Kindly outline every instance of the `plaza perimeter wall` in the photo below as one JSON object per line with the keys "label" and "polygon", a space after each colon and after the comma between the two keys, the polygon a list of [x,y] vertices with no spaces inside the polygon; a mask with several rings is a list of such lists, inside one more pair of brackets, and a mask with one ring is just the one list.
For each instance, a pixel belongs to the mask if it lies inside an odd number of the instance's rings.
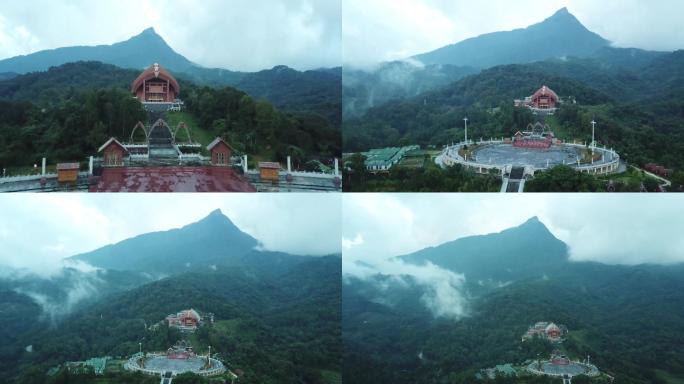
{"label": "plaza perimeter wall", "polygon": [[[164,372],[156,370],[152,370],[143,368],[138,364],[138,360],[144,356],[140,353],[135,353],[124,365],[124,369],[149,375],[155,376],[162,375]],[[205,376],[205,377],[218,375],[227,372],[222,362],[214,358],[210,358],[215,368],[208,370],[195,370],[191,372],[201,376]],[[145,357],[166,357],[166,353],[147,353]],[[181,372],[173,372],[174,377]]]}
{"label": "plaza perimeter wall", "polygon": [[[465,159],[459,153],[460,149],[465,145],[481,145],[510,144],[503,140],[495,139],[463,142],[445,146],[441,153],[435,160],[438,165],[451,166],[459,164],[474,170],[479,173],[488,173],[493,169],[498,170],[503,175],[511,171],[512,165],[507,165],[480,163]],[[601,175],[614,173],[618,170],[620,163],[620,157],[618,153],[612,149],[604,147],[596,147],[595,150],[602,153],[603,158],[610,158],[609,161],[591,164],[567,164],[578,171],[595,175]],[[546,167],[525,166],[525,174],[530,175],[534,175],[535,171],[545,170]],[[571,146],[579,148],[586,148],[586,145],[581,143],[563,143],[559,145]]]}

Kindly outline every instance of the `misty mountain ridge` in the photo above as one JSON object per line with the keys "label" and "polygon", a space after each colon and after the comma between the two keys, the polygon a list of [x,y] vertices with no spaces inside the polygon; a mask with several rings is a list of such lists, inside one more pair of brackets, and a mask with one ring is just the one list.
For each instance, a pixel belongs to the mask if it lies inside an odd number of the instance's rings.
{"label": "misty mountain ridge", "polygon": [[518,226],[496,233],[465,237],[436,246],[427,248],[398,258],[408,263],[420,265],[428,262],[456,273],[462,273],[469,281],[487,280],[503,282],[517,280],[529,277],[538,277],[556,271],[568,262],[568,256],[567,245],[555,237],[539,219],[535,216]]}
{"label": "misty mountain ridge", "polygon": [[[116,66],[123,69],[133,69],[140,71],[154,63],[158,63],[173,73],[175,77],[201,85],[214,87],[229,86],[245,91],[254,98],[263,98],[281,109],[296,113],[316,113],[325,118],[334,126],[339,126],[339,116],[341,112],[341,68],[323,68],[304,71],[300,71],[281,65],[255,72],[245,72],[219,68],[207,68],[193,62],[173,50],[153,28],[149,28],[125,41],[109,45],[63,47],[0,60],[0,81],[17,80],[0,87],[10,90],[10,95],[0,95],[1,98],[11,98],[27,94],[25,99],[33,101],[31,93],[22,88],[27,82],[20,75],[29,76],[35,81],[40,81],[41,75],[52,68],[79,62],[99,62]],[[99,83],[106,80],[108,71],[113,71],[119,76],[121,71],[117,68],[112,70],[102,66],[103,72],[92,76],[96,82],[95,86],[104,87]],[[125,90],[139,73],[137,71],[124,85]],[[74,83],[82,83],[82,79],[74,79]],[[119,77],[115,77],[113,80],[119,85]],[[83,88],[93,87],[86,82]]]}
{"label": "misty mountain ridge", "polygon": [[[443,89],[467,76],[474,75],[481,70],[504,65],[517,64],[568,67],[573,68],[579,66],[591,67],[590,73],[600,71],[608,73],[611,80],[622,77],[639,77],[643,69],[669,53],[630,48],[612,47],[609,41],[584,27],[566,8],[562,8],[549,18],[526,28],[490,33],[475,37],[406,59],[408,63],[420,62],[423,66],[407,65],[402,76],[394,75],[402,81],[394,81],[381,75],[386,71],[398,72],[398,67],[393,63],[384,63],[372,70],[345,70],[345,77],[344,92],[343,116],[345,120],[363,116],[369,108],[377,107],[390,101],[422,96],[426,92]],[[588,71],[574,71],[580,77]],[[412,84],[424,81],[422,88]]]}
{"label": "misty mountain ridge", "polygon": [[566,8],[562,8],[553,15],[542,22],[523,28],[507,31],[488,33],[440,48],[436,50],[414,56],[413,58],[425,64],[447,64],[485,68],[502,64],[525,63],[544,60],[549,58],[570,56],[581,57],[590,56],[600,49],[609,46],[610,42],[597,34],[590,31],[573,15]]}
{"label": "misty mountain ridge", "polygon": [[172,274],[187,271],[191,268],[201,267],[205,268],[216,263],[239,263],[242,257],[255,250],[259,244],[257,240],[242,231],[227,217],[219,210],[215,210],[203,219],[180,228],[144,234],[82,254],[71,257],[96,267],[111,270],[122,270],[152,273]]}
{"label": "misty mountain ridge", "polygon": [[[530,324],[540,321],[551,321],[567,326],[570,331],[563,343],[564,352],[572,359],[588,355],[600,369],[615,376],[615,382],[642,384],[657,382],[652,378],[661,376],[681,378],[684,372],[679,359],[671,358],[683,353],[681,329],[684,322],[684,263],[672,265],[613,265],[596,262],[577,262],[568,260],[567,246],[553,236],[539,219],[531,218],[521,225],[496,233],[462,238],[393,259],[415,266],[404,270],[405,276],[398,276],[389,269],[370,276],[345,276],[342,305],[342,336],[345,347],[344,369],[351,381],[366,384],[382,382],[408,382],[424,384],[439,382],[470,383],[480,369],[508,362],[516,364],[539,355],[545,356],[558,346],[547,343],[520,343],[520,338]],[[464,274],[464,284],[445,280],[445,275],[429,274],[430,264]]]}
{"label": "misty mountain ridge", "polygon": [[63,47],[39,51],[31,54],[18,56],[6,59],[0,61],[0,72],[12,72],[21,74],[30,72],[43,71],[53,66],[58,66],[69,62],[82,61],[99,61],[125,68],[132,68],[141,70],[156,62],[161,63],[166,68],[173,71],[183,72],[198,66],[173,50],[153,28],[149,28],[127,40],[109,45]]}

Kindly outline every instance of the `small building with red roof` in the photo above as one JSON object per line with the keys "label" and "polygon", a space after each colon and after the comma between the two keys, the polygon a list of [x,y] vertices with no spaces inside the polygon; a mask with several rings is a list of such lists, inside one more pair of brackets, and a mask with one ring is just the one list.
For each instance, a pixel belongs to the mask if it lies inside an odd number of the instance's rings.
{"label": "small building with red roof", "polygon": [[230,164],[231,151],[232,149],[229,144],[219,137],[218,137],[207,146],[207,150],[210,151],[210,161],[211,165],[216,166],[229,166]]}
{"label": "small building with red roof", "polygon": [[98,149],[98,153],[103,153],[102,165],[105,167],[119,167],[124,165],[124,159],[129,153],[126,147],[116,139],[112,137],[104,144]]}
{"label": "small building with red roof", "polygon": [[76,162],[72,163],[57,163],[58,182],[63,183],[73,183],[77,182],[78,178],[79,168],[80,170],[80,164]]}

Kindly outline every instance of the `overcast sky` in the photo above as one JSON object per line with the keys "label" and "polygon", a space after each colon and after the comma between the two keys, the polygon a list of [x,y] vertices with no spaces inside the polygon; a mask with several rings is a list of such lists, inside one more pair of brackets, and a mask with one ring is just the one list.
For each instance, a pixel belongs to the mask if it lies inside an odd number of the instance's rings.
{"label": "overcast sky", "polygon": [[234,70],[255,71],[283,64],[299,69],[339,66],[341,62],[341,0],[77,0],[0,0],[0,59],[64,46],[110,44],[128,39],[149,27],[154,27],[172,48],[192,61],[207,67],[220,67]]}
{"label": "overcast sky", "polygon": [[148,232],[176,228],[200,220],[218,207],[240,228],[262,242],[267,249],[309,255],[322,255],[340,252],[341,198],[340,194],[24,194],[12,195],[6,194],[0,197],[0,267],[27,268],[38,272],[55,270],[60,264],[61,259]]}
{"label": "overcast sky", "polygon": [[652,50],[675,50],[684,48],[684,30],[681,26],[684,2],[677,0],[656,0],[652,1],[634,0],[496,0],[482,1],[460,0],[344,0],[342,25],[343,29],[343,59],[345,65],[364,67],[384,61],[402,59],[486,33],[521,28],[544,20],[564,6],[590,30],[613,42],[617,47],[633,47]]}
{"label": "overcast sky", "polygon": [[673,194],[517,194],[345,194],[343,201],[343,257],[345,268],[352,267],[352,263],[359,260],[378,265],[389,257],[405,254],[466,236],[497,232],[520,224],[533,216],[538,216],[554,235],[570,246],[571,260],[591,260],[613,264],[663,263],[684,262],[684,196]]}

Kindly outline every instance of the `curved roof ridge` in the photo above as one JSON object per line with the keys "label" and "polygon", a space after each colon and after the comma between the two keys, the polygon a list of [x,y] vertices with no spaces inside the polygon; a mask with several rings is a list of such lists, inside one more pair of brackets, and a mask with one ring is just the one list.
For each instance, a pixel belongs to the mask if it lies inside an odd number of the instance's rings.
{"label": "curved roof ridge", "polygon": [[131,86],[131,92],[135,93],[138,88],[142,85],[143,81],[148,80],[152,78],[160,78],[169,81],[175,90],[177,95],[181,90],[178,83],[176,79],[170,74],[170,72],[157,63],[154,63],[142,72],[133,82]]}

